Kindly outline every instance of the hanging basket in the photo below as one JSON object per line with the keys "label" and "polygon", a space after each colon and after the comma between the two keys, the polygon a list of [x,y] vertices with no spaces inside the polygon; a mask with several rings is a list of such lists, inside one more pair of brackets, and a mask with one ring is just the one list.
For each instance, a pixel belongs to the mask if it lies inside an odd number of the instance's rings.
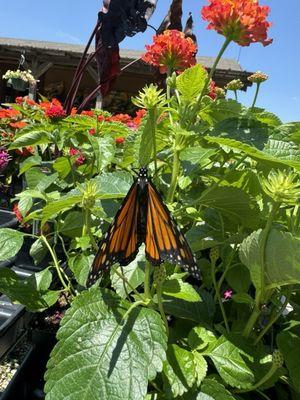
{"label": "hanging basket", "polygon": [[8,80],[8,85],[12,86],[13,88],[14,89],[18,91],[27,91],[28,89],[28,82],[25,81],[20,78],[12,78]]}

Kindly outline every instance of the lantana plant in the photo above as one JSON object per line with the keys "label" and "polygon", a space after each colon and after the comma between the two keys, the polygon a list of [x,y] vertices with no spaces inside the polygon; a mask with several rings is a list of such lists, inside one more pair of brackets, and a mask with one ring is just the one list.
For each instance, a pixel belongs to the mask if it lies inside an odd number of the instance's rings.
{"label": "lantana plant", "polygon": [[[44,269],[27,280],[21,280],[9,269],[0,269],[0,291],[34,311],[47,310],[56,304],[61,293],[67,294],[68,308],[64,315],[59,314],[57,340],[47,366],[45,391],[47,400],[70,398],[147,400],[154,399],[200,399],[231,400],[299,398],[300,386],[297,364],[300,354],[299,337],[300,229],[299,221],[300,153],[299,122],[285,124],[275,115],[261,108],[244,106],[234,99],[226,99],[224,90],[215,88],[212,79],[219,60],[231,40],[243,46],[258,42],[268,46],[271,42],[267,34],[270,23],[266,20],[269,9],[252,0],[211,0],[201,12],[210,27],[225,36],[225,43],[210,73],[190,59],[187,65],[176,64],[185,51],[174,44],[174,36],[187,41],[180,33],[168,32],[146,50],[145,61],[156,64],[168,75],[166,91],[152,84],[144,88],[132,101],[141,109],[136,116],[114,115],[98,110],[88,110],[78,114],[75,109],[68,117],[57,100],[29,105],[25,99],[0,112],[9,134],[4,143],[10,154],[30,147],[32,151],[19,165],[19,174],[26,178],[26,187],[16,196],[24,223],[39,224],[38,234],[4,229],[0,231],[0,260],[15,256],[28,234],[34,241],[30,253],[38,264],[47,253],[52,260]],[[202,280],[197,282],[177,266],[167,263],[155,268],[146,261],[143,245],[134,261],[126,267],[115,265],[90,289],[86,288],[87,276],[99,244],[131,184],[135,169],[148,165],[153,180],[184,233],[195,255]],[[27,124],[21,129],[10,126],[12,121]],[[162,45],[171,50],[162,58]],[[253,80],[258,85],[263,77],[257,75]]]}

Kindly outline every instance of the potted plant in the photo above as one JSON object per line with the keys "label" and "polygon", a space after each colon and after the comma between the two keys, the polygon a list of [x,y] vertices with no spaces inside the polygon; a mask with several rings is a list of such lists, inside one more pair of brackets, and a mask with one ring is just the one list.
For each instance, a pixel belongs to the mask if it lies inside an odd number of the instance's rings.
{"label": "potted plant", "polygon": [[38,82],[34,77],[32,74],[31,70],[22,70],[19,69],[15,70],[9,70],[1,77],[9,82],[6,83],[10,86],[12,86],[15,90],[20,91],[25,91],[27,90],[29,85],[34,84]]}

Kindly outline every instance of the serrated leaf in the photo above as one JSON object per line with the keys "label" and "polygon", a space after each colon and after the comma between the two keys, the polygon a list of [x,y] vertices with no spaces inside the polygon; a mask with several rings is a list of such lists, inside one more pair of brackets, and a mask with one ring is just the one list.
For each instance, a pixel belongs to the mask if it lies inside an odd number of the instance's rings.
{"label": "serrated leaf", "polygon": [[235,398],[230,392],[225,389],[224,385],[223,385],[215,380],[210,378],[205,378],[201,386],[201,391],[198,393],[190,394],[183,397],[182,400],[235,400]]}
{"label": "serrated leaf", "polygon": [[193,164],[200,164],[200,166],[203,166],[210,162],[210,158],[217,153],[217,149],[211,149],[203,148],[199,146],[195,146],[197,147],[192,147],[186,148],[180,153],[180,157],[181,161],[187,161]]}
{"label": "serrated leaf", "polygon": [[292,142],[291,141],[283,140],[278,139],[274,137],[269,139],[264,148],[264,152],[273,157],[278,159],[282,161],[293,161],[300,162],[300,151],[298,146]]}
{"label": "serrated leaf", "polygon": [[293,385],[297,390],[300,394],[300,371],[299,367],[300,349],[300,337],[290,332],[281,332],[277,337],[277,342],[279,349],[283,355],[291,380]]}
{"label": "serrated leaf", "polygon": [[250,273],[248,268],[241,264],[235,264],[235,266],[234,267],[229,269],[226,274],[226,280],[229,285],[235,292],[240,293],[247,293],[248,290],[251,284]]}
{"label": "serrated leaf", "polygon": [[45,244],[43,240],[39,239],[37,239],[32,245],[30,249],[30,255],[34,261],[34,262],[36,265],[42,262],[48,252],[48,249]]}
{"label": "serrated leaf", "polygon": [[177,89],[185,100],[194,101],[200,95],[205,85],[206,81],[208,77],[207,71],[199,64],[194,66],[187,69],[181,74],[177,77],[176,82]]}
{"label": "serrated leaf", "polygon": [[[122,269],[120,266],[116,267],[116,268],[119,273],[119,275],[116,274],[114,269],[111,270],[111,283],[113,287],[116,291],[119,296],[126,299],[127,293],[132,293],[132,288],[136,289],[139,286],[144,282],[145,272],[144,273],[145,267],[145,258],[144,247],[139,252],[134,261],[133,261],[128,265]],[[120,278],[120,274],[124,276],[128,282],[129,282],[130,286],[126,283]]]}
{"label": "serrated leaf", "polygon": [[188,336],[188,343],[191,348],[200,351],[204,350],[207,351],[207,347],[214,345],[217,340],[217,339],[214,333],[210,330],[209,330],[202,326],[197,326],[191,330]]}
{"label": "serrated leaf", "polygon": [[122,198],[126,195],[129,190],[132,183],[132,175],[124,172],[115,172],[111,173],[104,173],[90,181],[97,185],[97,198],[102,199]]}
{"label": "serrated leaf", "polygon": [[153,153],[154,149],[154,136],[156,133],[156,128],[155,124],[156,120],[156,113],[152,111],[152,112],[147,114],[141,128],[142,132],[140,143],[139,154],[139,166],[144,166],[149,164],[152,158]]}
{"label": "serrated leaf", "polygon": [[71,270],[74,274],[77,282],[81,285],[85,287],[86,285],[88,274],[91,268],[94,257],[93,255],[87,256],[83,254],[79,254],[74,257],[70,257],[68,261],[68,264]]}
{"label": "serrated leaf", "polygon": [[225,382],[231,386],[236,387],[241,389],[245,389],[249,388],[254,384],[255,378],[253,373],[245,361],[244,352],[223,336],[221,336],[208,355],[212,360],[214,364],[220,375]]}
{"label": "serrated leaf", "polygon": [[18,253],[22,246],[23,245],[24,237],[23,233],[9,228],[2,228],[4,229],[0,229],[0,261],[4,261],[9,259],[13,257]]}
{"label": "serrated leaf", "polygon": [[205,378],[207,373],[208,367],[207,363],[204,357],[197,352],[193,352],[195,369],[196,375],[196,381],[198,388],[204,379]]}
{"label": "serrated leaf", "polygon": [[193,353],[186,349],[182,348],[174,344],[169,346],[167,352],[167,358],[163,366],[163,371],[162,375],[164,386],[164,391],[167,399],[172,399],[181,396],[191,388],[195,384],[197,377],[196,369],[194,361],[194,357]]}
{"label": "serrated leaf", "polygon": [[82,213],[82,212],[75,211],[73,212],[68,213],[62,225],[59,229],[62,234],[68,237],[72,238],[81,236],[84,223],[84,219]]}
{"label": "serrated leaf", "polygon": [[23,174],[24,173],[29,169],[34,166],[40,165],[42,161],[41,157],[38,155],[33,155],[35,156],[31,156],[25,159],[20,165],[19,175]]}
{"label": "serrated leaf", "polygon": [[51,143],[52,141],[51,135],[47,131],[43,131],[37,130],[39,131],[32,130],[31,132],[25,133],[20,136],[16,137],[13,142],[10,146],[9,148],[10,150],[14,149],[23,148],[23,147],[36,145],[45,144]]}
{"label": "serrated leaf", "polygon": [[218,211],[225,218],[230,221],[232,227],[243,226],[251,228],[257,227],[259,215],[259,209],[257,203],[251,200],[250,196],[245,192],[238,188],[223,186],[225,187],[212,187],[203,192],[197,203],[198,203],[206,207],[212,208]]}
{"label": "serrated leaf", "polygon": [[260,122],[252,118],[240,117],[235,117],[233,118],[228,118],[216,124],[211,134],[211,135],[219,137],[224,137],[236,140],[256,147],[257,149],[262,150],[267,142],[269,137],[274,131],[274,130],[267,125]]}
{"label": "serrated leaf", "polygon": [[[300,283],[300,239],[296,238],[290,233],[272,229],[268,237],[265,250],[265,283],[269,289],[287,285]],[[240,247],[240,258],[243,264],[247,266],[250,272],[252,281],[259,291],[261,287],[261,253],[262,231],[260,230],[253,233],[244,240]]]}
{"label": "serrated leaf", "polygon": [[70,173],[72,169],[72,165],[70,159],[69,159],[66,157],[60,157],[56,159],[53,164],[53,169],[58,172],[59,176],[61,179],[65,179]]}
{"label": "serrated leaf", "polygon": [[48,308],[52,305],[55,304],[58,298],[60,291],[55,291],[47,290],[51,282],[52,278],[51,272],[49,270],[41,271],[40,273],[34,274],[28,278],[24,279],[20,278],[14,271],[3,267],[0,271],[0,292],[3,293],[13,301],[22,304],[30,311],[34,312],[41,311]]}
{"label": "serrated leaf", "polygon": [[77,195],[79,196],[65,196],[45,206],[43,210],[43,218],[42,225],[48,220],[49,220],[57,215],[58,213],[66,211],[72,208],[76,205],[82,202],[82,196]]}
{"label": "serrated leaf", "polygon": [[89,139],[91,144],[93,148],[95,159],[95,165],[99,173],[103,171],[112,161],[114,157],[116,148],[114,139],[111,137],[100,137],[102,138],[90,136]]}
{"label": "serrated leaf", "polygon": [[258,149],[245,143],[243,143],[233,139],[218,137],[206,136],[205,138],[209,143],[213,143],[221,145],[244,154],[257,161],[260,161],[270,163],[275,166],[282,166],[286,167],[286,166],[294,168],[300,171],[300,162],[292,160],[286,159],[281,159],[277,158],[266,152],[258,150]]}
{"label": "serrated leaf", "polygon": [[190,284],[177,279],[169,279],[164,282],[163,287],[163,295],[165,296],[169,296],[191,302],[197,302],[201,301],[201,298],[198,292]]}
{"label": "serrated leaf", "polygon": [[123,323],[122,318],[130,306],[128,302],[121,300],[113,291],[92,289],[77,296],[62,321],[57,336],[58,342],[52,352],[47,366],[45,392],[46,390],[46,400],[63,400],[67,397],[73,400],[81,400],[85,399],[94,400],[142,400],[147,392],[148,380],[153,380],[158,372],[162,370],[162,364],[164,360],[167,341],[164,324],[158,313],[150,309],[140,308],[133,309]]}

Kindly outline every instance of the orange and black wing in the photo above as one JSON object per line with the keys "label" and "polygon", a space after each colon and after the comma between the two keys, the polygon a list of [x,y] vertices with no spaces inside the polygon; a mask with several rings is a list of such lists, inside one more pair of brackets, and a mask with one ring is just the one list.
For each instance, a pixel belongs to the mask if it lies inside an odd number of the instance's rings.
{"label": "orange and black wing", "polygon": [[91,271],[88,277],[87,284],[88,287],[94,284],[95,282],[101,275],[104,272],[114,264],[118,262],[121,265],[128,265],[135,257],[138,251],[141,242],[138,236],[137,229],[139,207],[138,200],[138,184],[135,182],[129,191],[113,221],[99,246],[99,250],[94,259]]}
{"label": "orange and black wing", "polygon": [[146,237],[146,258],[154,265],[158,265],[165,261],[179,265],[197,279],[200,279],[200,275],[195,258],[190,247],[181,231],[165,205],[161,197],[152,184],[148,183],[148,190],[147,222]]}

